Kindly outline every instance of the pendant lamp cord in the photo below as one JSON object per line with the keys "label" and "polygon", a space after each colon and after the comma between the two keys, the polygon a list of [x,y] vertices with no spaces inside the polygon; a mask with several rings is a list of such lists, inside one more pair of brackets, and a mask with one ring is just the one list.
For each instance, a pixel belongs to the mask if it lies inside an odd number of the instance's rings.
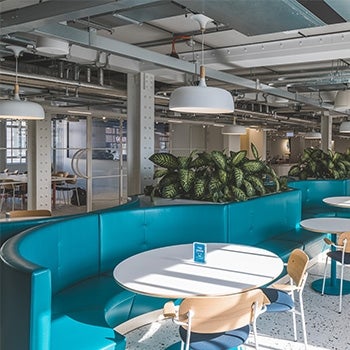
{"label": "pendant lamp cord", "polygon": [[18,85],[18,57],[19,56],[15,55],[15,84]]}
{"label": "pendant lamp cord", "polygon": [[205,64],[204,59],[204,34],[205,28],[201,28],[202,38],[201,47],[202,55],[201,59],[202,63],[202,66],[204,66],[204,62]]}

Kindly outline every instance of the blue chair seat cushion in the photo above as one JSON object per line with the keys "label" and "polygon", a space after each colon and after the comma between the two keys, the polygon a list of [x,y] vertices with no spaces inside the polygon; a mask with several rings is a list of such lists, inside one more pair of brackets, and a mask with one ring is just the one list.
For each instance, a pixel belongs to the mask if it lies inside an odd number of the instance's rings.
{"label": "blue chair seat cushion", "polygon": [[270,304],[266,305],[266,312],[282,312],[289,311],[294,308],[294,303],[290,295],[286,292],[277,289],[271,288],[261,288],[261,289],[270,301]]}
{"label": "blue chair seat cushion", "polygon": [[[342,261],[342,251],[340,250],[336,250],[338,251],[333,251],[327,252],[327,254],[330,258],[335,260],[341,263]],[[350,253],[345,253],[344,256],[344,264],[346,264],[346,265],[350,264]]]}
{"label": "blue chair seat cushion", "polygon": [[[234,348],[244,343],[248,338],[251,326],[247,325],[243,327],[238,329],[225,332],[208,334],[206,333],[201,333],[191,332],[190,345],[191,350],[225,350]],[[185,341],[187,334],[187,330],[182,327],[179,327],[179,333],[182,340]]]}

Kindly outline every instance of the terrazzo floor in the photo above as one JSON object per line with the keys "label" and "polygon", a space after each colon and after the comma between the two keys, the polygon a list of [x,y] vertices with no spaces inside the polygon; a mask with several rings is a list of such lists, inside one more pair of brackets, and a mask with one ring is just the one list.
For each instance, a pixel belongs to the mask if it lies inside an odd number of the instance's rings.
{"label": "terrazzo floor", "polygon": [[[319,262],[310,268],[307,283],[304,290],[304,303],[309,350],[350,350],[350,294],[343,296],[343,307],[342,314],[338,314],[338,306],[339,296],[322,295],[311,289],[311,282],[323,276],[324,256],[322,256]],[[268,314],[266,313],[261,315],[258,320],[259,346],[259,350],[294,350],[305,349],[302,336],[301,323],[297,315],[298,339],[297,343],[293,341],[292,315],[289,313],[282,313]],[[161,350],[178,341],[177,326],[173,324],[171,320],[161,320],[140,328],[126,334],[127,344],[127,350]],[[251,335],[242,349],[255,349],[253,336]],[[350,280],[350,268],[345,269],[345,278]]]}

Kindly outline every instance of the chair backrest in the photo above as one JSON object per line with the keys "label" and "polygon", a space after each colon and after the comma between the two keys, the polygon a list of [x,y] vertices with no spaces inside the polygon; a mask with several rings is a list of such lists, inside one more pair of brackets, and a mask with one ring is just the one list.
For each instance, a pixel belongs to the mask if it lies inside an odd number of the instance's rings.
{"label": "chair backrest", "polygon": [[308,266],[309,259],[308,255],[302,250],[300,249],[296,249],[294,250],[293,250],[288,260],[287,267],[287,272],[297,287],[301,287],[302,284],[304,280],[305,273]]}
{"label": "chair backrest", "polygon": [[13,181],[13,183],[16,181],[12,179],[1,179],[0,182],[1,187],[6,190],[13,190],[14,188],[14,184],[11,184]]}
{"label": "chair backrest", "polygon": [[6,218],[10,218],[29,217],[34,217],[51,216],[52,214],[50,210],[38,209],[40,210],[17,210],[6,212]]}
{"label": "chair backrest", "polygon": [[[350,253],[350,232],[344,232],[340,234],[338,238],[338,242],[337,242],[339,246],[344,246],[342,245],[346,244],[344,248],[346,248],[343,250],[347,253]],[[346,239],[346,243],[345,241]]]}
{"label": "chair backrest", "polygon": [[[255,289],[249,291],[227,296],[211,297],[203,297],[187,298],[183,300],[179,307],[179,320],[188,321],[188,315],[190,311],[192,315],[191,320],[191,331],[199,333],[209,333],[224,332],[229,330],[236,329],[251,324],[258,315],[264,304],[269,303],[264,294],[260,289]],[[186,325],[184,328],[188,328]]]}
{"label": "chair backrest", "polygon": [[[65,177],[68,178],[64,181],[68,184],[76,184],[77,180],[77,175],[70,174]],[[69,177],[69,181],[68,179]]]}

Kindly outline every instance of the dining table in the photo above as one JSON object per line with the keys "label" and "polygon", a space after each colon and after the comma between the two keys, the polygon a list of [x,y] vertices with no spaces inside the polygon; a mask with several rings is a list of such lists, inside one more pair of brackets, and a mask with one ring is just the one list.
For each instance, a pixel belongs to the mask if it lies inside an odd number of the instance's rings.
{"label": "dining table", "polygon": [[222,243],[207,243],[207,250],[205,263],[194,262],[193,253],[193,244],[174,245],[148,250],[125,259],[114,268],[113,275],[118,284],[127,289],[136,293],[157,297],[170,298],[181,298],[201,296],[220,296],[232,294],[267,285],[277,278],[281,274],[284,265],[282,260],[275,254],[267,250],[252,246]]}
{"label": "dining table", "polygon": [[[350,231],[350,218],[330,217],[323,217],[319,218],[313,218],[302,220],[299,225],[306,230],[323,234],[327,233],[331,234],[332,242],[337,243],[337,236],[342,233]],[[340,280],[337,276],[336,261],[333,259],[331,259],[331,268],[330,277],[326,279],[324,293],[330,295],[339,295],[340,289]],[[318,292],[322,292],[323,278],[316,280],[312,282],[312,288]],[[350,294],[350,281],[346,280],[343,280],[343,294]],[[332,247],[330,248],[333,250],[336,248]]]}
{"label": "dining table", "polygon": [[331,206],[342,208],[346,208],[350,209],[350,196],[336,196],[334,197],[327,197],[323,199],[323,202]]}

